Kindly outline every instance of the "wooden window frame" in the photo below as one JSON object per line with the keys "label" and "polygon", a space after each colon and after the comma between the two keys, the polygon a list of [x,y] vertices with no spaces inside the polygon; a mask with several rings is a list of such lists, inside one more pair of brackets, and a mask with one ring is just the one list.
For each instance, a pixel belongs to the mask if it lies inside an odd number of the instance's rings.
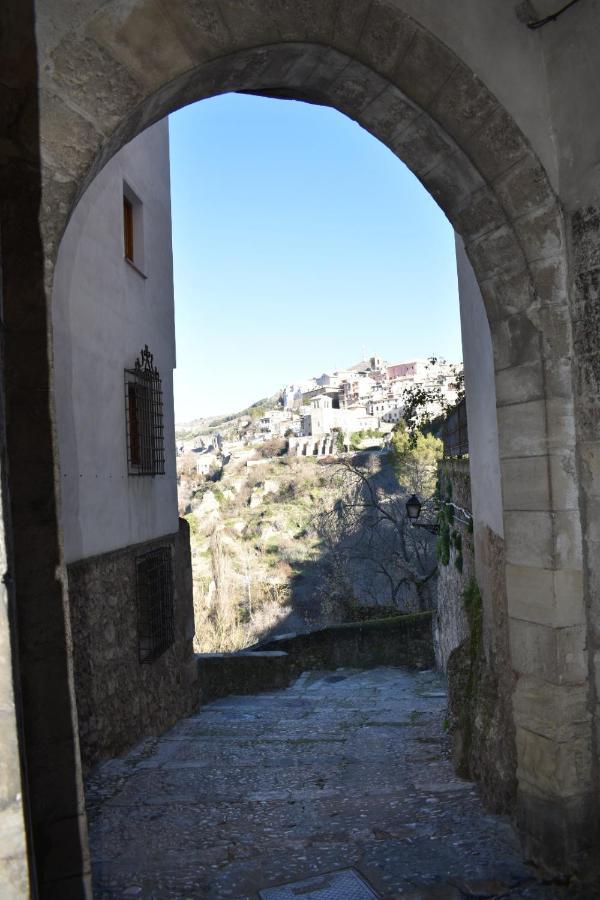
{"label": "wooden window frame", "polygon": [[135,265],[135,244],[134,205],[127,195],[123,193],[123,218],[124,240],[124,255],[125,259]]}

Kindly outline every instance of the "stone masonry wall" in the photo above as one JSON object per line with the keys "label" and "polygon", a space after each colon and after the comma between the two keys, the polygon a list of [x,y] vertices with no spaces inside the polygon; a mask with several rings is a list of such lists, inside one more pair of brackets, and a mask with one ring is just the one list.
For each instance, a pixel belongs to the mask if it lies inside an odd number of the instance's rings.
{"label": "stone masonry wall", "polygon": [[[144,736],[161,733],[181,717],[190,713],[198,702],[197,671],[192,648],[193,616],[191,561],[188,523],[180,519],[179,533],[75,563],[68,567],[73,639],[75,684],[82,761],[85,771],[101,760],[118,755]],[[175,641],[161,656],[151,662],[139,663],[136,598],[136,557],[150,550],[167,545],[171,546],[174,581]]]}
{"label": "stone masonry wall", "polygon": [[[467,638],[469,631],[468,622],[463,600],[464,591],[474,577],[474,562],[473,535],[467,526],[458,520],[467,518],[457,510],[450,526],[450,534],[460,534],[461,550],[456,546],[457,540],[450,541],[448,565],[440,562],[437,583],[437,610],[434,620],[434,641],[437,667],[446,674],[450,654]],[[456,459],[443,460],[438,473],[441,497],[470,512],[471,508],[471,496],[468,460]]]}
{"label": "stone masonry wall", "polygon": [[[600,350],[598,342],[600,335],[600,202],[574,211],[571,217],[572,261],[572,312],[574,347],[577,361],[575,369],[577,427],[580,450],[580,467],[583,538],[582,550],[585,562],[585,580],[587,601],[578,614],[587,626],[587,670],[582,666],[570,689],[569,705],[577,721],[594,721],[589,748],[582,742],[583,750],[592,760],[592,775],[595,797],[600,796],[600,528],[598,524],[600,517]],[[590,809],[588,830],[593,846],[600,845],[600,811],[597,802],[593,802]],[[594,863],[599,867],[597,851]]]}
{"label": "stone masonry wall", "polygon": [[432,641],[431,612],[427,611],[364,622],[353,622],[322,628],[306,633],[282,635],[269,639],[241,652],[201,654],[197,656],[199,675],[200,698],[202,703],[231,694],[244,694],[277,689],[287,686],[304,671],[343,668],[373,668],[381,665],[423,670],[432,668],[434,664]]}
{"label": "stone masonry wall", "polygon": [[[441,564],[438,580],[438,607],[434,624],[434,635],[437,665],[448,675],[449,718],[453,741],[453,760],[459,774],[477,781],[487,804],[496,811],[513,812],[516,798],[516,760],[515,731],[512,713],[512,698],[514,679],[508,649],[504,549],[503,540],[482,523],[474,522],[473,532],[458,519],[467,518],[457,508],[449,531],[461,534],[460,551],[451,539],[448,565]],[[440,497],[467,511],[471,509],[469,460],[445,460],[439,468]],[[484,609],[492,620],[486,626]],[[457,568],[456,561],[461,555],[462,569]]]}

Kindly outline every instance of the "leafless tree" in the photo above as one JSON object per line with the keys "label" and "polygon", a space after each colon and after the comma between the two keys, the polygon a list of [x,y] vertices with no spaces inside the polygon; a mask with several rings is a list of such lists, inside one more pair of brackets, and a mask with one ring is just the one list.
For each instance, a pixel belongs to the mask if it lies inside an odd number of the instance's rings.
{"label": "leafless tree", "polygon": [[405,507],[406,493],[396,482],[390,490],[391,467],[381,463],[382,457],[368,456],[347,458],[342,461],[335,476],[340,481],[340,497],[332,508],[324,511],[316,518],[316,528],[324,548],[327,589],[337,595],[363,602],[382,603],[404,609],[424,609],[430,606],[432,582],[437,572],[434,537],[423,529],[415,528],[408,520]]}

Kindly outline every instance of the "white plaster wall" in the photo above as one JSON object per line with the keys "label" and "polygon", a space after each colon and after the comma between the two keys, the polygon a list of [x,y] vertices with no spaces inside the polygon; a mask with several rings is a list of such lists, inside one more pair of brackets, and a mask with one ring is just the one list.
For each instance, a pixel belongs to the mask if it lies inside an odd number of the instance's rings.
{"label": "white plaster wall", "polygon": [[[175,365],[174,314],[171,226],[168,122],[164,120],[147,130],[120,151],[98,175],[78,205],[61,242],[55,276],[53,302],[56,423],[60,462],[61,514],[66,559],[68,563],[177,531],[177,494],[175,465],[172,373]],[[165,434],[165,476],[130,477],[127,472],[124,369],[132,367],[143,345],[148,344],[162,378]],[[143,203],[144,277],[124,260],[122,199],[125,180]]]}
{"label": "white plaster wall", "polygon": [[496,410],[496,397],[492,347],[490,331],[484,304],[475,276],[460,236],[455,236],[465,383],[469,440],[469,464],[471,480],[472,513],[476,524],[485,524],[499,536],[503,538],[503,526],[501,481]]}

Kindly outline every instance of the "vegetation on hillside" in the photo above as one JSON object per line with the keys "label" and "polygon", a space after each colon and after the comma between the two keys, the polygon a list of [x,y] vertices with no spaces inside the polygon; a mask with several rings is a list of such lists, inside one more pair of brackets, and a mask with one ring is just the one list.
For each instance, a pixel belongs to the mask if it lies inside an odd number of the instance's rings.
{"label": "vegetation on hillside", "polygon": [[[253,451],[253,461],[234,456],[227,465],[199,478],[193,465],[180,465],[180,504],[191,525],[196,627],[195,647],[199,651],[231,651],[247,646],[272,633],[429,608],[435,604],[436,540],[427,530],[414,527],[406,517],[406,499],[415,492],[431,518],[438,462],[442,455],[442,442],[434,435],[431,411],[439,408],[438,388],[415,388],[407,398],[406,418],[395,426],[387,444],[389,450],[365,449],[382,441],[382,434],[368,430],[353,433],[349,439],[337,430],[335,446],[339,456],[322,459],[288,456],[286,439],[269,439]],[[199,420],[203,434],[218,429],[229,437],[241,437],[244,420],[260,417],[278,398],[266,398],[234,415]],[[200,434],[198,423],[189,433],[192,437]],[[178,439],[185,439],[187,432],[179,430]]]}
{"label": "vegetation on hillside", "polygon": [[196,646],[199,651],[238,649],[257,640],[286,619],[292,619],[294,628],[311,622],[316,611],[303,585],[303,573],[318,555],[318,540],[311,527],[315,505],[328,502],[330,492],[326,467],[317,465],[316,459],[294,459],[284,456],[265,461],[261,466],[247,468],[242,464],[228,466],[218,486],[204,484],[191,500],[191,511],[186,517],[191,525],[196,625]]}
{"label": "vegetation on hillside", "polygon": [[238,420],[248,419],[252,421],[263,416],[267,410],[280,405],[280,393],[263,398],[236,413],[212,417],[200,418],[176,427],[175,432],[177,441],[186,441],[192,439],[200,433],[211,433],[219,430],[223,431],[234,430]]}
{"label": "vegetation on hillside", "polygon": [[[196,484],[186,504],[192,539],[197,651],[231,651],[249,645],[275,631],[291,630],[361,618],[393,612],[423,609],[431,605],[436,566],[435,543],[427,532],[412,528],[406,519],[405,498],[417,488],[425,493],[434,479],[435,463],[441,452],[439,440],[423,435],[411,446],[402,427],[394,430],[391,452],[366,451],[325,459],[281,455],[281,441],[257,454],[255,466],[233,461],[226,466],[218,483],[207,478]],[[183,495],[193,476],[182,474],[180,488]]]}

